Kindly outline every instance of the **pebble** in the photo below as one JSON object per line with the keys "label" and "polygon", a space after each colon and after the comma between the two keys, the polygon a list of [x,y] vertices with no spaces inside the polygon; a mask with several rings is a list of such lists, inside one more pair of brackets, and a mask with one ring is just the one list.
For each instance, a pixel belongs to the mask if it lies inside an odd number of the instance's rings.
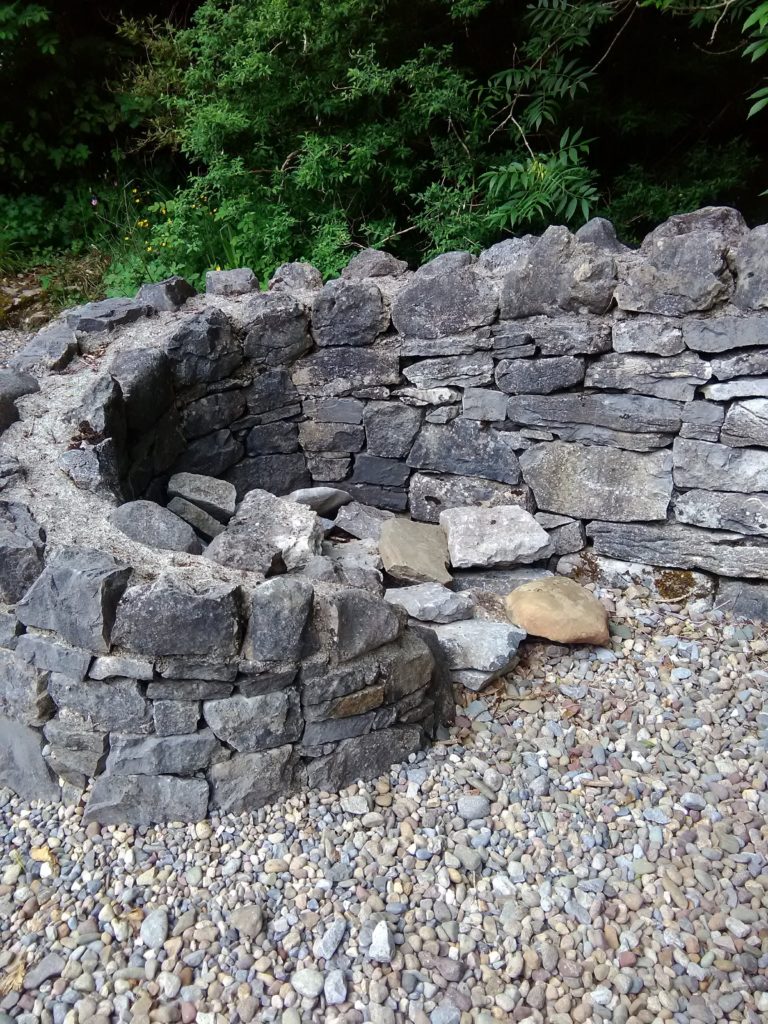
{"label": "pebble", "polygon": [[140,937],[147,949],[157,950],[162,947],[168,935],[169,926],[168,913],[165,908],[160,908],[148,914],[142,922],[140,930]]}
{"label": "pebble", "polygon": [[312,999],[316,998],[323,990],[324,984],[324,975],[319,971],[312,968],[305,968],[295,972],[291,977],[290,981],[292,986],[301,996]]}

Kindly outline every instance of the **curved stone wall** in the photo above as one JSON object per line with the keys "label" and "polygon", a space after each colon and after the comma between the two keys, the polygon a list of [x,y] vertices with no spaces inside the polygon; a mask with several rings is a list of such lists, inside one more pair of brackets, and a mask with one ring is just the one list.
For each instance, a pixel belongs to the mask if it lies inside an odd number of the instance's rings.
{"label": "curved stone wall", "polygon": [[[178,279],[142,287],[135,299],[107,300],[69,311],[38,334],[0,375],[0,779],[28,796],[58,796],[58,778],[74,793],[95,778],[86,813],[102,821],[195,820],[214,810],[247,811],[303,785],[336,788],[381,771],[420,747],[451,712],[450,681],[477,688],[507,669],[524,632],[461,597],[479,588],[502,595],[524,578],[556,568],[572,572],[581,553],[711,574],[733,607],[765,608],[768,547],[768,226],[749,230],[735,210],[710,208],[666,221],[635,251],[620,245],[607,221],[592,221],[574,235],[563,228],[502,242],[478,256],[451,252],[413,271],[386,253],[364,250],[329,284],[305,263],[283,266],[262,293],[250,270],[211,273],[203,296]],[[457,593],[392,589],[434,581]]]}

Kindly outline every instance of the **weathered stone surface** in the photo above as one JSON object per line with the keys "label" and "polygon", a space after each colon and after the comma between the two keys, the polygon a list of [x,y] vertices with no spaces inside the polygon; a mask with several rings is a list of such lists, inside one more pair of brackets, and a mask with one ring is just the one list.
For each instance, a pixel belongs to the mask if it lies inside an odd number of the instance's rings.
{"label": "weathered stone surface", "polygon": [[712,358],[711,363],[713,375],[720,381],[727,381],[740,376],[768,376],[768,351],[762,350],[745,350],[734,355]]}
{"label": "weathered stone surface", "polygon": [[296,490],[287,496],[287,500],[306,506],[320,515],[326,515],[332,512],[351,501],[350,495],[345,490],[329,487],[311,487]]}
{"label": "weathered stone surface", "polygon": [[137,302],[145,304],[156,312],[168,311],[175,312],[190,298],[196,294],[196,290],[182,277],[175,275],[156,283],[146,283],[140,287],[135,297]]}
{"label": "weathered stone surface", "polygon": [[168,509],[150,501],[139,500],[126,503],[109,514],[110,523],[131,539],[139,543],[158,548],[200,554],[203,548],[192,527]]}
{"label": "weathered stone surface", "polygon": [[14,604],[25,594],[43,570],[43,558],[45,547],[45,533],[34,519],[30,509],[20,502],[0,501],[0,602]]}
{"label": "weathered stone surface", "polygon": [[135,775],[194,775],[222,756],[222,748],[216,737],[207,729],[186,735],[168,736],[145,736],[114,732],[110,736],[110,749],[106,764],[108,774],[126,776]]}
{"label": "weathered stone surface", "polygon": [[305,417],[309,420],[317,422],[327,422],[351,424],[360,424],[363,420],[363,412],[366,407],[362,401],[354,398],[337,398],[328,400],[318,399],[307,399],[302,404],[302,410]]}
{"label": "weathered stone surface", "polygon": [[309,318],[304,305],[288,294],[276,292],[256,293],[243,312],[247,333],[244,342],[244,354],[259,364],[269,367],[286,367],[312,348],[312,340],[309,330]]}
{"label": "weathered stone surface", "polygon": [[193,655],[164,656],[155,659],[155,669],[164,679],[189,680],[219,680],[229,682],[234,681],[238,673],[237,665],[227,659],[219,658],[214,654],[212,658]]}
{"label": "weathered stone surface", "polygon": [[128,298],[112,298],[88,303],[65,312],[64,317],[68,326],[73,330],[85,333],[94,333],[113,330],[118,327],[126,325],[151,314],[152,310],[148,304]]}
{"label": "weathered stone surface", "polygon": [[490,422],[502,422],[506,417],[507,400],[505,395],[491,389],[470,387],[464,390],[462,409],[462,414],[465,418]]}
{"label": "weathered stone surface", "polygon": [[91,679],[102,680],[117,677],[126,677],[140,680],[151,681],[154,677],[154,663],[152,659],[142,659],[121,655],[103,655],[94,658],[88,674]]}
{"label": "weathered stone surface", "polygon": [[356,502],[352,502],[341,509],[335,518],[335,526],[354,537],[360,539],[379,540],[383,523],[389,519],[393,518],[394,513]]}
{"label": "weathered stone surface", "polygon": [[494,365],[491,355],[481,352],[470,355],[452,355],[439,358],[421,360],[404,367],[403,375],[410,383],[419,388],[425,389],[448,386],[463,387],[475,387],[490,383],[493,378]]}
{"label": "weathered stone surface", "polygon": [[584,643],[605,646],[609,644],[608,616],[604,607],[589,591],[573,580],[565,577],[553,577],[543,580],[531,582],[517,588],[505,598],[505,606],[510,619],[529,634],[565,644]]}
{"label": "weathered stone surface", "polygon": [[300,394],[309,396],[328,397],[343,396],[360,389],[375,386],[397,384],[400,379],[398,354],[392,347],[363,348],[351,350],[347,347],[335,347],[318,351],[301,359],[294,364],[292,372],[293,383]]}
{"label": "weathered stone surface", "polygon": [[692,353],[669,357],[662,357],[616,353],[609,353],[601,356],[587,368],[585,383],[587,387],[623,389],[659,398],[685,402],[692,401],[697,386],[704,383],[712,377],[711,365]]}
{"label": "weathered stone surface", "polygon": [[663,238],[668,238],[702,232],[709,232],[723,248],[736,245],[749,235],[749,230],[742,214],[734,208],[722,206],[707,206],[688,213],[673,215],[653,229],[643,240],[640,250],[646,250],[653,242]]}
{"label": "weathered stone surface", "polygon": [[[397,710],[392,707],[384,707],[362,714],[317,721],[308,721],[305,728],[302,742],[303,748],[312,750],[323,747],[327,744],[355,737],[366,735],[373,731],[386,728],[396,722]],[[362,703],[366,695],[356,695],[356,700]]]}
{"label": "weathered stone surface", "polygon": [[703,319],[687,318],[682,325],[684,342],[689,349],[705,353],[721,353],[740,348],[761,345],[768,345],[768,316],[760,315],[748,317],[728,314]]}
{"label": "weathered stone surface", "polygon": [[13,355],[8,364],[13,368],[22,371],[38,366],[51,371],[59,371],[67,367],[78,351],[77,340],[73,331],[67,324],[61,321],[54,321],[37,333],[26,345]]}
{"label": "weathered stone surface", "polygon": [[[738,447],[753,445],[768,447],[768,399],[756,398],[734,403],[728,410],[723,423],[720,439],[723,444]],[[715,440],[718,438],[707,438],[707,440]]]}
{"label": "weathered stone surface", "polygon": [[59,710],[76,717],[83,725],[83,730],[92,729],[107,731],[128,730],[136,734],[149,732],[151,724],[149,705],[142,695],[139,683],[135,680],[118,678],[105,683],[89,680],[82,682],[54,672],[48,684],[51,698]]}
{"label": "weathered stone surface", "polygon": [[31,666],[43,672],[61,672],[75,679],[85,679],[93,656],[88,652],[59,643],[48,637],[26,633],[18,639],[15,647],[16,653]]}
{"label": "weathered stone surface", "polygon": [[682,422],[680,432],[681,436],[700,440],[717,441],[719,437],[725,414],[725,408],[706,401],[696,401],[684,405],[681,412]]}
{"label": "weathered stone surface", "polygon": [[47,691],[48,673],[40,670],[15,651],[5,648],[0,648],[0,714],[28,726],[39,726],[50,718],[54,710]]}
{"label": "weathered stone surface", "polygon": [[390,576],[398,580],[415,583],[429,582],[450,583],[451,577],[447,569],[448,553],[445,535],[439,527],[410,521],[406,519],[394,518],[383,523],[379,538],[379,549],[384,568]]}
{"label": "weathered stone surface", "polygon": [[373,455],[392,458],[403,458],[408,454],[421,424],[421,414],[419,409],[395,402],[374,401],[367,404],[363,416],[368,452]]}
{"label": "weathered stone surface", "polygon": [[309,293],[320,290],[323,285],[322,276],[318,270],[310,264],[305,262],[293,262],[280,265],[269,280],[269,292]]}
{"label": "weathered stone surface", "polygon": [[316,422],[306,421],[301,423],[299,427],[302,450],[309,451],[359,452],[364,446],[365,442],[365,433],[362,426],[327,422]]}
{"label": "weathered stone surface", "polygon": [[736,279],[736,287],[733,302],[744,310],[768,308],[768,258],[765,254],[768,250],[768,225],[759,225],[743,237],[736,246],[732,255]]}
{"label": "weathered stone surface", "polygon": [[293,422],[280,421],[261,425],[254,426],[248,433],[246,447],[248,454],[252,456],[259,456],[269,454],[289,454],[299,451],[299,427]]}
{"label": "weathered stone surface", "polygon": [[59,774],[76,774],[87,779],[101,773],[103,769],[107,751],[107,734],[88,728],[88,724],[81,719],[55,718],[48,722],[43,729],[45,737],[51,748],[49,763],[54,761],[55,769]]}
{"label": "weathered stone surface", "polygon": [[217,477],[236,464],[244,456],[244,447],[227,428],[194,440],[187,446],[174,465],[174,474],[190,474]]}
{"label": "weathered stone surface", "polygon": [[526,635],[525,631],[514,625],[487,620],[474,619],[432,626],[441,651],[455,681],[460,681],[471,689],[479,689],[510,667],[520,644]]}
{"label": "weathered stone surface", "polygon": [[508,400],[508,415],[510,422],[524,426],[541,427],[567,439],[579,440],[582,435],[587,440],[635,449],[641,444],[645,447],[650,443],[647,439],[631,440],[639,435],[661,439],[663,443],[669,443],[670,436],[678,432],[681,427],[683,407],[678,403],[663,399],[642,396],[606,394],[575,394],[544,396],[515,396]]}
{"label": "weathered stone surface", "polygon": [[0,453],[0,491],[8,487],[13,484],[19,483],[23,480],[25,473],[24,468],[15,456],[8,453]]}
{"label": "weathered stone surface", "polygon": [[83,815],[84,824],[93,821],[108,825],[146,825],[171,821],[196,822],[204,819],[207,814],[208,798],[208,785],[205,780],[180,778],[171,775],[159,776],[142,775],[126,776],[103,775],[96,778]]}
{"label": "weathered stone surface", "polygon": [[403,387],[394,392],[393,397],[407,405],[417,408],[436,406],[441,406],[446,404],[457,403],[461,401],[462,393],[461,389],[449,387],[426,389]]}
{"label": "weathered stone surface", "polygon": [[158,737],[178,736],[196,733],[200,717],[200,707],[199,702],[174,700],[154,700],[151,706],[155,732]]}
{"label": "weathered stone surface", "polygon": [[236,492],[233,485],[225,481],[213,477],[189,473],[177,473],[171,477],[168,483],[168,494],[173,497],[178,496],[195,505],[224,522],[234,514],[236,505]]}
{"label": "weathered stone surface", "polygon": [[619,281],[615,296],[618,308],[626,311],[651,313],[672,316],[680,316],[700,310],[706,310],[728,298],[734,288],[725,258],[725,245],[718,231],[695,230],[685,234],[676,235],[656,234],[646,239],[638,256],[621,261]]}
{"label": "weathered stone surface", "polygon": [[553,314],[559,310],[604,313],[610,306],[616,284],[616,264],[613,255],[592,243],[580,242],[563,226],[550,226],[532,245],[526,261],[510,270],[503,280],[501,290],[501,319],[514,319],[542,314]]}
{"label": "weathered stone surface", "polygon": [[668,452],[641,454],[605,447],[589,447],[561,442],[554,442],[530,449],[521,455],[521,464],[526,482],[532,487],[539,509],[586,519],[601,517],[619,522],[665,519],[672,491],[672,458]]}
{"label": "weathered stone surface", "polygon": [[384,303],[381,291],[372,281],[356,281],[345,279],[336,279],[329,282],[316,294],[312,307],[312,334],[318,346],[370,346],[389,326],[389,313]]}
{"label": "weathered stone surface", "polygon": [[441,512],[448,508],[476,505],[495,507],[502,505],[516,505],[533,512],[534,506],[530,489],[524,486],[515,488],[480,477],[466,476],[455,476],[439,477],[415,472],[410,480],[409,503],[412,519],[437,524]]}
{"label": "weathered stone surface", "polygon": [[763,621],[768,620],[768,584],[762,584],[748,583],[742,580],[722,580],[718,588],[715,607],[731,614],[752,620]]}
{"label": "weathered stone surface", "polygon": [[155,656],[202,656],[215,655],[218,661],[234,656],[239,649],[240,627],[235,588],[221,585],[197,592],[188,589],[169,577],[160,577],[156,581],[131,587],[125,593],[118,607],[113,637],[115,643],[137,653]]}
{"label": "weathered stone surface", "polygon": [[398,726],[377,731],[365,736],[342,740],[331,754],[310,761],[307,767],[308,786],[334,791],[349,785],[358,779],[371,779],[389,770],[392,764],[406,761],[410,754],[420,750],[424,742],[421,729],[411,726]]}
{"label": "weathered stone surface", "polygon": [[528,512],[517,506],[498,506],[490,509],[477,507],[451,508],[440,513],[439,522],[446,536],[451,566],[455,568],[489,567],[531,563],[547,556],[552,551],[549,535]]}
{"label": "weathered stone surface", "polygon": [[611,350],[611,323],[604,318],[561,314],[554,318],[544,315],[527,317],[513,322],[502,323],[492,329],[494,336],[494,349],[497,356],[515,357],[515,350],[533,343],[542,356],[592,355]]}
{"label": "weathered stone surface", "polygon": [[294,415],[300,410],[299,395],[286,369],[274,369],[260,374],[246,392],[246,397],[249,413],[259,417],[261,423]]}
{"label": "weathered stone surface", "polygon": [[379,598],[356,589],[339,590],[331,596],[323,610],[324,616],[334,641],[336,656],[340,662],[345,662],[371,651],[397,638],[401,631],[404,617],[395,609]]}
{"label": "weathered stone surface", "polygon": [[373,277],[400,276],[407,272],[408,266],[406,262],[398,259],[386,251],[366,248],[356,254],[342,271],[341,275],[345,280],[358,281]]}
{"label": "weathered stone surface", "polygon": [[423,621],[439,623],[453,622],[472,617],[475,603],[470,595],[456,593],[437,583],[426,583],[418,585],[389,589],[384,596],[385,600],[404,609],[409,616]]}
{"label": "weathered stone surface", "polygon": [[396,337],[401,357],[413,357],[428,358],[467,355],[472,355],[482,351],[490,351],[493,347],[493,341],[489,327],[485,327],[465,334],[450,335],[433,338],[405,337]]}
{"label": "weathered stone surface", "polygon": [[768,398],[768,377],[746,377],[720,384],[710,384],[703,388],[704,395],[708,400],[717,401],[729,401],[733,399],[757,397],[763,397]]}
{"label": "weathered stone surface", "polygon": [[147,695],[155,704],[159,701],[178,701],[185,702],[192,701],[196,702],[202,699],[222,699],[229,696],[233,690],[233,684],[215,680],[174,680],[150,682],[147,687]]}
{"label": "weathered stone surface", "polygon": [[171,366],[167,354],[159,349],[139,349],[117,350],[108,360],[107,367],[111,376],[118,382],[124,403],[126,422],[129,429],[138,432],[146,431],[167,411],[173,401],[173,388]]}
{"label": "weathered stone surface", "polygon": [[595,552],[614,558],[660,566],[701,570],[727,576],[755,578],[768,578],[768,546],[745,543],[743,534],[704,530],[691,526],[668,523],[661,525],[622,524],[593,522],[587,528],[587,534],[592,537]]}
{"label": "weathered stone surface", "polygon": [[240,343],[233,333],[230,321],[222,311],[216,308],[210,308],[184,318],[179,327],[164,344],[172,365],[174,382],[179,387],[187,387],[205,382],[216,381],[228,376],[242,361],[243,355]]}
{"label": "weathered stone surface", "polygon": [[181,417],[181,424],[185,438],[194,439],[228,427],[235,422],[243,415],[246,405],[246,394],[242,388],[214,393],[183,406]]}
{"label": "weathered stone surface", "polygon": [[501,596],[505,596],[518,587],[532,581],[553,577],[553,574],[550,570],[526,567],[514,569],[499,569],[488,571],[458,571],[454,573],[454,587],[457,592],[469,592],[488,593]]}
{"label": "weathered stone surface", "polygon": [[509,438],[501,431],[483,428],[479,423],[469,420],[458,419],[444,426],[428,424],[422,427],[407,461],[412,468],[461,475],[478,476],[511,484],[517,483],[520,478],[520,465]]}
{"label": "weathered stone surface", "polygon": [[[351,457],[347,455],[337,455],[333,453],[318,454],[314,453],[306,455],[306,466],[314,482],[329,482],[342,481],[348,476],[351,465]],[[300,488],[304,490],[313,488]]]}
{"label": "weathered stone surface", "polygon": [[678,438],[673,447],[674,478],[676,486],[683,488],[698,488],[712,491],[759,492],[765,488],[768,477],[768,452],[754,449],[740,448],[700,441]]}
{"label": "weathered stone surface", "polygon": [[0,611],[0,647],[6,647],[10,649],[15,649],[17,639],[23,628],[16,618],[15,613],[8,611]]}
{"label": "weathered stone surface", "polygon": [[210,539],[219,535],[225,528],[224,524],[197,506],[179,497],[174,497],[168,504],[168,509],[191,526],[197,532]]}
{"label": "weathered stone surface", "polygon": [[462,266],[452,266],[444,261],[440,265],[433,261],[418,270],[408,284],[398,292],[393,303],[392,321],[399,333],[406,336],[432,338],[447,334],[461,333],[492,322],[498,308],[498,295],[490,280],[475,271],[470,262]]}
{"label": "weathered stone surface", "polygon": [[254,663],[290,662],[300,660],[313,601],[313,587],[305,581],[288,577],[283,577],[267,581],[247,593],[246,604],[248,617],[242,655],[245,660]]}
{"label": "weathered stone surface", "polygon": [[98,653],[108,653],[117,604],[125,589],[131,570],[104,552],[86,548],[69,548],[61,551],[47,566],[17,606],[17,616],[25,625],[57,632],[67,643]]}
{"label": "weathered stone surface", "polygon": [[552,549],[552,553],[559,556],[579,551],[585,546],[585,537],[583,524],[579,521],[566,516],[541,512],[535,514],[536,521],[548,532]]}
{"label": "weathered stone surface", "polygon": [[36,379],[29,374],[12,369],[0,368],[0,403],[14,403],[17,399],[29,394],[39,392],[40,388]]}
{"label": "weathered stone surface", "polygon": [[594,217],[581,226],[575,233],[575,238],[580,242],[589,242],[606,251],[617,253],[627,252],[628,248],[618,240],[615,228],[611,221],[601,217]]}
{"label": "weathered stone surface", "polygon": [[[712,529],[729,531],[751,535],[768,535],[768,493],[737,494],[711,490],[693,490],[674,496],[673,507],[677,521]],[[768,475],[764,479],[768,487]]]}
{"label": "weathered stone surface", "polygon": [[233,568],[246,569],[263,573],[278,572],[301,566],[312,556],[320,553],[323,533],[316,514],[305,506],[278,497],[266,491],[254,489],[247,493],[225,531],[213,540],[205,552],[205,557]]}
{"label": "weathered stone surface", "polygon": [[242,500],[252,490],[266,490],[279,495],[286,494],[297,489],[311,486],[312,482],[303,453],[299,452],[294,454],[277,454],[245,459],[226,472],[226,479],[234,485],[238,499]]}
{"label": "weathered stone surface", "polygon": [[106,437],[113,437],[118,447],[124,443],[126,429],[125,410],[122,393],[119,383],[107,373],[100,373],[82,394],[80,404],[69,413],[69,419],[84,439],[90,442],[102,440]]}
{"label": "weathered stone surface", "polygon": [[208,774],[211,789],[210,800],[211,809],[223,814],[237,814],[252,813],[270,802],[287,795],[293,789],[292,747],[288,744],[262,752],[233,755],[228,761],[213,765]]}
{"label": "weathered stone surface", "polygon": [[[185,439],[180,427],[180,418],[176,409],[172,407],[151,430],[140,436],[130,447],[128,453],[129,468],[124,490],[132,497],[142,497],[156,478],[168,472],[185,450]],[[123,461],[117,449],[118,464]],[[115,489],[115,493],[119,495],[119,490]]]}
{"label": "weathered stone surface", "polygon": [[0,785],[6,786],[19,795],[23,800],[40,800],[47,803],[59,801],[60,797],[60,790],[49,770],[42,755],[42,738],[39,732],[21,725],[16,721],[0,716]]}
{"label": "weathered stone surface", "polygon": [[350,483],[355,484],[367,484],[385,487],[402,487],[408,482],[410,471],[407,465],[400,459],[381,457],[364,453],[355,456],[354,463],[354,468]]}
{"label": "weathered stone surface", "polygon": [[685,350],[682,325],[679,321],[662,319],[652,316],[640,315],[629,319],[615,321],[612,328],[613,346],[616,353],[644,353],[661,356],[677,356]]}
{"label": "weathered stone surface", "polygon": [[253,272],[249,267],[219,271],[210,271],[206,273],[206,293],[211,294],[229,296],[243,294],[254,291],[258,291],[259,283]]}
{"label": "weathered stone surface", "polygon": [[491,246],[478,255],[478,267],[497,276],[502,276],[509,270],[521,266],[527,259],[528,255],[536,240],[534,235],[526,235],[521,237],[505,239]]}
{"label": "weathered stone surface", "polygon": [[367,505],[374,505],[380,508],[402,513],[406,509],[408,501],[407,490],[355,482],[351,480],[345,482],[345,488],[350,493],[354,500]]}
{"label": "weathered stone surface", "polygon": [[302,735],[303,722],[299,706],[298,693],[294,690],[267,693],[261,696],[247,697],[237,695],[221,700],[203,701],[202,711],[205,721],[215,735],[239,752],[250,753],[294,742]]}
{"label": "weathered stone surface", "polygon": [[540,358],[532,360],[520,359],[503,359],[497,363],[495,375],[496,383],[499,389],[509,394],[547,394],[570,387],[579,383],[584,379],[585,369],[585,360],[572,356],[560,356],[551,358]]}

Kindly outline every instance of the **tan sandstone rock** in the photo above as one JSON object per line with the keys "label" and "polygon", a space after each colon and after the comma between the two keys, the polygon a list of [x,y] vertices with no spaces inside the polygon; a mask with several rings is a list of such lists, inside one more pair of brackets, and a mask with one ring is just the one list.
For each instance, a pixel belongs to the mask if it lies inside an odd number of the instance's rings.
{"label": "tan sandstone rock", "polygon": [[608,618],[606,610],[592,594],[575,581],[565,577],[553,577],[530,582],[516,589],[505,598],[505,606],[509,619],[532,635],[541,637],[560,643],[582,643],[605,645],[609,642]]}
{"label": "tan sandstone rock", "polygon": [[449,585],[452,579],[446,567],[449,559],[445,535],[440,527],[411,521],[400,517],[385,521],[382,527],[379,542],[379,551],[384,568],[389,575],[398,580],[414,583],[435,582]]}

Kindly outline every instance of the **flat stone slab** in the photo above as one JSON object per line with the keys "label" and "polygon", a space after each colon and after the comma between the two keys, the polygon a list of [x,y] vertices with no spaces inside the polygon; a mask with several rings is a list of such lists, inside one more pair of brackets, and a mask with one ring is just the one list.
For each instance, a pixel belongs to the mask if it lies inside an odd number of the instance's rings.
{"label": "flat stone slab", "polygon": [[549,535],[530,513],[517,506],[498,506],[492,509],[478,508],[454,508],[443,511],[440,516],[440,524],[446,535],[451,565],[455,568],[487,568],[531,563],[549,554],[552,547]]}
{"label": "flat stone slab", "polygon": [[234,514],[236,506],[236,490],[233,484],[221,479],[199,474],[182,472],[171,476],[168,485],[168,497],[179,497],[199,507],[214,517],[225,522]]}
{"label": "flat stone slab", "polygon": [[437,583],[425,583],[419,585],[390,589],[383,594],[385,600],[402,608],[412,617],[427,622],[443,623],[456,621],[472,617],[475,605],[473,598],[468,594],[456,593]]}
{"label": "flat stone slab", "polygon": [[438,527],[399,518],[392,518],[383,524],[379,539],[379,550],[385,571],[394,578],[405,582],[420,583],[425,582],[450,583],[451,577],[447,569],[448,551],[444,532]]}
{"label": "flat stone slab", "polygon": [[516,625],[486,620],[475,619],[436,625],[432,627],[444,658],[455,680],[469,685],[471,689],[480,689],[510,667],[520,644],[527,633]]}
{"label": "flat stone slab", "polygon": [[199,554],[202,550],[202,545],[191,526],[171,510],[150,501],[139,500],[126,503],[111,513],[109,520],[117,529],[136,542],[163,549]]}

